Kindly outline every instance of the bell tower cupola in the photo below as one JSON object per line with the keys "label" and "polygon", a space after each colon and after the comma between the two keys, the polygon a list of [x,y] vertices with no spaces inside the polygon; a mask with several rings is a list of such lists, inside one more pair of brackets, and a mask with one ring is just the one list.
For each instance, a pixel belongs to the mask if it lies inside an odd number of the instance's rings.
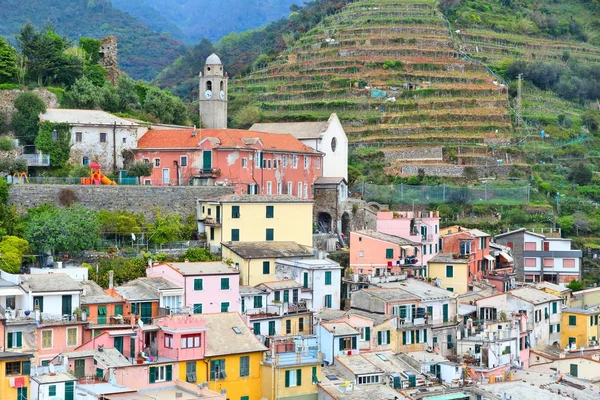
{"label": "bell tower cupola", "polygon": [[224,72],[222,63],[219,57],[213,53],[206,60],[204,67],[204,71],[199,74],[199,109],[202,126],[207,129],[223,129],[227,127],[228,78],[228,74]]}

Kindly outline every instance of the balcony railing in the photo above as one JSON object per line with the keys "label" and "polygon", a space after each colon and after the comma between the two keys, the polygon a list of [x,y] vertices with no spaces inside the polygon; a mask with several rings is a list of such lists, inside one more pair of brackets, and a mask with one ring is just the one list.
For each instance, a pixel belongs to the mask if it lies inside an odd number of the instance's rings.
{"label": "balcony railing", "polygon": [[40,153],[38,154],[22,154],[17,158],[26,160],[27,164],[29,167],[38,166],[49,166],[50,164],[50,157],[51,156]]}
{"label": "balcony railing", "polygon": [[245,310],[245,314],[252,318],[259,318],[271,316],[278,316],[282,315],[282,309],[281,305],[266,305],[268,306],[257,308],[249,308]]}
{"label": "balcony railing", "polygon": [[210,226],[221,226],[221,219],[219,218],[210,217],[206,217],[204,221],[205,225]]}
{"label": "balcony railing", "polygon": [[306,312],[308,309],[305,301],[300,301],[297,303],[283,303],[283,312],[284,314],[297,313]]}

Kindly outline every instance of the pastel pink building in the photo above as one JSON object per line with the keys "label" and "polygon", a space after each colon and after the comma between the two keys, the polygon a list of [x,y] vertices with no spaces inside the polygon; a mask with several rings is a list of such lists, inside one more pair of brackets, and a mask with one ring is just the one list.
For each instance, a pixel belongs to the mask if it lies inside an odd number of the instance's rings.
{"label": "pastel pink building", "polygon": [[398,212],[377,212],[376,231],[400,237],[421,244],[421,249],[420,260],[424,265],[439,252],[439,211],[402,211]]}
{"label": "pastel pink building", "polygon": [[422,270],[422,263],[420,255],[420,243],[410,241],[401,237],[375,231],[371,230],[362,230],[350,233],[350,266],[355,274],[370,276],[380,276],[388,274],[396,275],[401,273],[403,269],[408,268],[418,270]]}
{"label": "pastel pink building", "polygon": [[160,356],[182,361],[203,359],[206,347],[206,334],[207,330],[206,323],[203,319],[196,318],[186,315],[171,316],[160,319],[157,324],[160,329],[158,336],[158,353]]}
{"label": "pastel pink building", "polygon": [[183,287],[184,291],[181,308],[194,314],[229,312],[240,312],[239,301],[239,270],[220,261],[216,262],[195,262],[155,263],[153,266],[146,268],[147,277],[161,277],[179,286]]}
{"label": "pastel pink building", "polygon": [[305,145],[290,134],[278,134],[232,129],[183,129],[179,130],[150,130],[141,137],[135,150],[136,160],[151,163],[153,167],[152,175],[144,179],[144,184],[159,185],[208,185],[221,184],[234,187],[238,194],[246,193],[267,195],[286,194],[304,198],[313,198],[313,184],[322,174],[322,158],[323,154]]}

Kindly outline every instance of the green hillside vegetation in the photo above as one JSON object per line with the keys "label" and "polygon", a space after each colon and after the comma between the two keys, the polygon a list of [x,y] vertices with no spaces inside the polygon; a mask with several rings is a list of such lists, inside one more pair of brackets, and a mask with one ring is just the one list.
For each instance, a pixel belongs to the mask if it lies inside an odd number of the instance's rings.
{"label": "green hillside vegetation", "polygon": [[170,66],[160,73],[153,83],[189,101],[196,101],[198,96],[198,74],[202,69],[207,56],[214,52],[219,55],[231,77],[249,72],[254,67],[259,67],[275,59],[278,55],[303,34],[315,26],[326,16],[337,13],[349,0],[319,0],[306,3],[304,7],[292,6],[290,16],[271,23],[265,27],[240,33],[232,33],[222,38],[213,45],[208,39],[204,39],[179,58]]}
{"label": "green hillside vegetation", "polygon": [[232,32],[241,32],[265,25],[288,15],[290,6],[296,3],[301,5],[302,1],[292,0],[222,0],[218,1],[204,0],[112,0],[112,4],[116,7],[131,14],[158,32],[169,32],[172,36],[190,43],[196,43],[205,38],[215,41]]}
{"label": "green hillside vegetation", "polygon": [[38,28],[42,28],[49,24],[54,27],[59,35],[66,36],[73,40],[77,40],[81,37],[101,38],[110,35],[118,36],[119,67],[135,79],[142,79],[151,80],[163,69],[170,64],[185,51],[185,46],[180,42],[166,35],[162,35],[154,31],[130,15],[113,7],[109,0],[58,0],[54,1],[34,0],[25,2],[20,0],[2,0],[2,23],[0,23],[0,35],[10,38],[17,34],[24,23],[30,22]]}

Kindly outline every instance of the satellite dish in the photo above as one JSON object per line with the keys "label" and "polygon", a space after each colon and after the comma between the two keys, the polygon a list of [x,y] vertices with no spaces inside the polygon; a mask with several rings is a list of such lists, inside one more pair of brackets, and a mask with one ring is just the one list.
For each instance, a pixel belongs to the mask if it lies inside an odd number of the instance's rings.
{"label": "satellite dish", "polygon": [[132,240],[135,241],[136,241],[136,237],[135,233],[132,232],[131,235]]}

